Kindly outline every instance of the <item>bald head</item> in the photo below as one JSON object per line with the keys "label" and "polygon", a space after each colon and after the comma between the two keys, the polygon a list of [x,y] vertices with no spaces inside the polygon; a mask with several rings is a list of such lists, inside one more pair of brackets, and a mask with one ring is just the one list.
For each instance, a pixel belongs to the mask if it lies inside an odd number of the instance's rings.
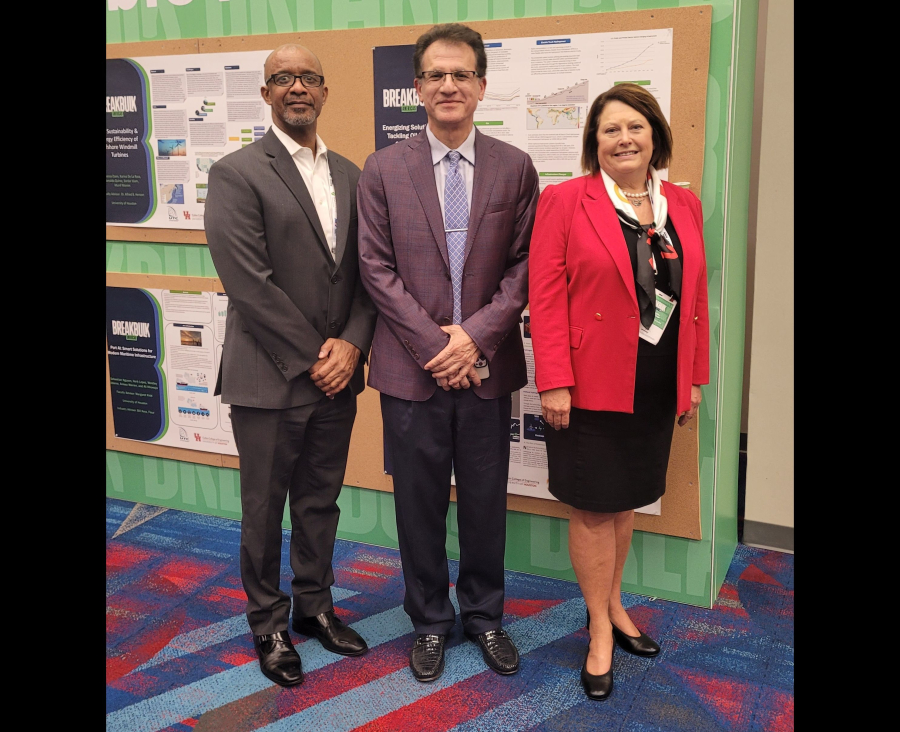
{"label": "bald head", "polygon": [[277,47],[267,56],[264,66],[264,72],[265,78],[268,78],[274,73],[280,70],[287,63],[302,57],[310,68],[320,75],[324,75],[321,63],[316,55],[309,49],[302,45],[289,43]]}

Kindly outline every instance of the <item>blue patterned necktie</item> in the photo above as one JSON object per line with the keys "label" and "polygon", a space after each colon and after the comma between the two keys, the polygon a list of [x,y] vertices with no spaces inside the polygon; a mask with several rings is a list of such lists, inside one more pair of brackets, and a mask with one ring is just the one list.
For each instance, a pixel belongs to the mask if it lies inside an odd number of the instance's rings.
{"label": "blue patterned necktie", "polygon": [[465,183],[459,167],[460,153],[454,149],[446,153],[450,163],[450,167],[445,180],[444,205],[444,220],[453,295],[453,324],[462,323],[461,304],[461,288],[468,220],[469,214]]}

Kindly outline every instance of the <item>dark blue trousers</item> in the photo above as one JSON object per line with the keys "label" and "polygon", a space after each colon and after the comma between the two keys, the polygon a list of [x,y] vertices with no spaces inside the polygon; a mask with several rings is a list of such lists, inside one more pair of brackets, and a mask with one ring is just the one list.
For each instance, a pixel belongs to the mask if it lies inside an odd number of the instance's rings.
{"label": "dark blue trousers", "polygon": [[381,394],[384,433],[391,458],[399,544],[405,584],[404,608],[418,633],[447,634],[455,622],[455,612],[449,598],[449,573],[446,550],[446,522],[450,500],[451,471],[455,473],[460,561],[456,590],[464,631],[475,635],[501,626],[504,601],[504,564],[511,399],[509,395],[495,399],[480,399],[474,389],[445,391],[439,388],[430,399],[418,403]]}

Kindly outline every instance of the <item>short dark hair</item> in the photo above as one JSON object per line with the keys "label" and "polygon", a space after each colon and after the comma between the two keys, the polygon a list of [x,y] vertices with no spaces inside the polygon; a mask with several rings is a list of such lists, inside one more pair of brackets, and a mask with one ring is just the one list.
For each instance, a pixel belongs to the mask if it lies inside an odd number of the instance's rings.
{"label": "short dark hair", "polygon": [[457,23],[446,23],[434,26],[423,34],[417,39],[413,58],[414,72],[415,77],[419,77],[423,70],[421,66],[424,53],[431,44],[437,41],[465,44],[469,45],[475,53],[476,65],[475,71],[480,78],[486,76],[487,59],[481,34],[465,25]]}
{"label": "short dark hair", "polygon": [[588,122],[584,131],[581,164],[583,171],[592,175],[598,174],[600,170],[598,155],[599,144],[597,138],[599,126],[599,119],[606,104],[612,101],[618,101],[631,107],[642,114],[651,125],[654,150],[650,163],[657,170],[667,168],[671,160],[673,148],[673,141],[670,127],[655,97],[640,85],[629,83],[616,84],[598,96],[591,105],[588,115]]}

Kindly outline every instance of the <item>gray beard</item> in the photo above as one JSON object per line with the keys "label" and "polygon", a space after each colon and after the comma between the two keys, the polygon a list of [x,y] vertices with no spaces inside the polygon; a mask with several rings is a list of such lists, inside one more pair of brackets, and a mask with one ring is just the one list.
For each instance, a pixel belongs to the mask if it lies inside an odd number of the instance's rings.
{"label": "gray beard", "polygon": [[308,111],[300,112],[291,111],[286,109],[282,117],[283,121],[289,126],[294,127],[304,127],[313,124],[317,118],[313,108],[309,108]]}

